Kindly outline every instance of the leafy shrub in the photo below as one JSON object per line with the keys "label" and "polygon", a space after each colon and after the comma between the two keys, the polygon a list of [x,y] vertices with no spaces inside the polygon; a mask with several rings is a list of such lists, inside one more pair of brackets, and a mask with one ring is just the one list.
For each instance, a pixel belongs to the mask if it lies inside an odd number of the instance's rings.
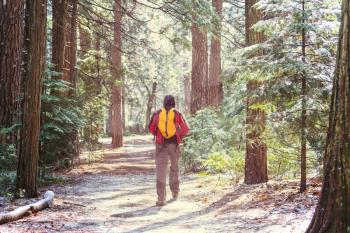
{"label": "leafy shrub", "polygon": [[16,173],[17,159],[15,146],[12,144],[8,145],[0,144],[0,196],[9,194],[9,193],[13,191],[15,184],[16,177]]}
{"label": "leafy shrub", "polygon": [[244,154],[241,152],[233,151],[229,154],[227,154],[216,152],[215,152],[209,155],[207,160],[206,160],[202,163],[206,166],[206,170],[210,172],[211,173],[226,173],[236,180],[240,179],[243,176],[244,172]]}
{"label": "leafy shrub", "polygon": [[86,124],[82,114],[81,102],[79,97],[72,93],[67,95],[72,89],[71,84],[62,80],[50,79],[51,75],[55,73],[48,70],[46,73],[46,77],[43,83],[44,91],[42,98],[42,119],[43,123],[41,129],[41,133],[40,138],[41,142],[40,161],[41,172],[51,170],[46,168],[66,167],[66,162],[62,163],[62,161],[71,160],[77,155],[78,131]]}
{"label": "leafy shrub", "polygon": [[16,150],[15,145],[11,144],[10,145],[0,144],[0,172],[3,171],[10,171],[15,170],[17,165],[17,161]]}
{"label": "leafy shrub", "polygon": [[[243,132],[240,128],[243,126],[235,116],[229,117],[229,113],[224,111],[216,111],[212,109],[205,109],[200,111],[193,117],[189,119],[189,122],[191,129],[190,135],[186,138],[182,156],[182,160],[186,171],[191,171],[195,172],[208,169],[210,167],[217,171],[220,166],[220,160],[222,160],[219,155],[229,155],[233,149],[240,151],[242,149],[240,146]],[[221,161],[221,163],[227,163],[222,161]],[[213,165],[208,167],[209,164]]]}

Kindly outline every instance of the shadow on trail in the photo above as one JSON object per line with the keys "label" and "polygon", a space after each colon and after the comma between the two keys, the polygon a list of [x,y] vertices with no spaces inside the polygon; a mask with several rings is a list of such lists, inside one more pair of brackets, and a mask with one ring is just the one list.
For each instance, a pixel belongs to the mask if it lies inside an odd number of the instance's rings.
{"label": "shadow on trail", "polygon": [[153,187],[147,187],[139,189],[133,190],[126,190],[126,192],[121,193],[117,194],[107,197],[101,197],[92,199],[93,201],[97,201],[114,200],[122,197],[129,196],[138,196],[143,194],[147,192],[148,191],[156,189],[152,186]]}
{"label": "shadow on trail", "polygon": [[[229,203],[232,202],[253,189],[255,188],[253,187],[249,187],[245,185],[240,185],[237,189],[232,192],[228,193],[221,198],[217,201],[213,203],[201,210],[191,212],[174,218],[163,221],[159,221],[139,228],[128,231],[127,232],[127,233],[138,232],[142,232],[154,230],[168,225],[176,225],[182,222],[183,221],[188,221],[189,219],[193,219],[196,217],[208,214],[225,206]],[[131,213],[136,212],[137,213],[141,213],[144,214],[140,216],[145,216],[148,212],[142,209],[141,210],[133,211]],[[127,217],[135,217],[135,215],[130,215]],[[215,221],[215,218],[210,220]],[[129,212],[125,212],[129,214],[130,214]]]}
{"label": "shadow on trail", "polygon": [[153,206],[152,206],[142,209],[130,211],[125,212],[111,215],[110,217],[117,218],[125,218],[138,217],[149,216],[158,214],[158,212],[163,208],[155,205]]}
{"label": "shadow on trail", "polygon": [[[135,140],[131,142],[135,144],[128,144],[124,145],[124,147],[116,149],[111,148],[111,145],[107,144],[103,144],[103,148],[95,153],[101,155],[101,159],[91,162],[88,161],[87,153],[84,158],[79,163],[80,168],[82,169],[84,175],[93,176],[112,176],[135,175],[150,174],[154,173],[154,147],[153,142],[149,141],[141,140]],[[136,144],[138,143],[144,143],[142,144]]]}

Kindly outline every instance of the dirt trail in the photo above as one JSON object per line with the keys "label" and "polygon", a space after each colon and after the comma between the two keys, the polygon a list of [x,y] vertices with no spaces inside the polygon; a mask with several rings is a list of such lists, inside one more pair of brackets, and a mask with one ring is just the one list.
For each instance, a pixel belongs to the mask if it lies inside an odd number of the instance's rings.
{"label": "dirt trail", "polygon": [[302,195],[297,194],[297,182],[271,183],[262,185],[248,186],[241,184],[232,184],[229,179],[222,176],[210,176],[186,175],[181,178],[181,192],[178,201],[170,201],[163,207],[155,207],[156,198],[155,191],[154,163],[153,157],[154,149],[150,137],[132,137],[127,139],[125,147],[117,150],[106,148],[97,152],[103,157],[100,161],[90,164],[84,163],[69,172],[67,176],[71,181],[62,185],[55,185],[48,187],[55,191],[57,199],[53,208],[13,223],[0,226],[0,232],[106,232],[195,232],[235,232],[239,233],[260,232],[271,233],[304,232],[311,218],[313,209],[316,202],[319,186],[311,187],[307,193]]}

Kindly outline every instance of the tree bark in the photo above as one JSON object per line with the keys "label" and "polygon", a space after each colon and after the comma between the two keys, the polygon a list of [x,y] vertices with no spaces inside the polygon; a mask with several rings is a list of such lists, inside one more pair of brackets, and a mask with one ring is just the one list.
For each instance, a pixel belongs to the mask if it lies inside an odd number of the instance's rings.
{"label": "tree bark", "polygon": [[[77,71],[76,67],[77,59],[77,10],[78,0],[68,0],[67,11],[67,24],[66,33],[65,56],[65,74],[63,78],[70,82],[72,89],[68,91],[67,96],[71,97],[76,94],[77,82]],[[79,156],[80,151],[79,144],[79,134],[77,130],[70,135],[74,143],[73,147],[73,152],[75,156]]]}
{"label": "tree bark", "polygon": [[324,164],[323,181],[321,195],[312,220],[306,232],[309,233],[348,233],[350,228],[350,169],[350,82],[350,2],[347,0],[343,0],[342,7],[342,14],[339,38],[336,68],[333,80],[333,88],[330,107],[329,124],[323,164]]}
{"label": "tree bark", "polygon": [[156,94],[157,82],[153,82],[152,86],[152,90],[149,97],[147,105],[146,115],[145,132],[148,133],[148,127],[150,120],[152,108],[154,104],[154,101],[156,97]]}
{"label": "tree bark", "polygon": [[[14,125],[18,118],[18,109],[19,103],[18,99],[20,90],[20,85],[22,65],[23,27],[23,11],[24,13],[23,1],[19,0],[13,0],[6,3],[3,1],[0,2],[0,70],[1,68],[0,77],[0,128],[9,128]],[[15,143],[16,136],[15,131],[6,135],[0,135],[0,144],[6,144]]]}
{"label": "tree bark", "polygon": [[122,4],[121,0],[115,0],[114,13],[114,43],[111,56],[112,60],[112,65],[111,69],[112,69],[113,82],[112,87],[112,146],[115,148],[123,146],[123,133],[122,110],[122,88],[120,83],[115,83],[122,80],[121,52],[122,41],[121,37],[122,15],[122,8],[121,4]]}
{"label": "tree bark", "polygon": [[[300,192],[304,192],[306,189],[306,155],[307,151],[306,142],[307,144],[306,135],[306,129],[307,111],[306,112],[307,105],[307,96],[306,75],[304,71],[303,71],[301,79],[302,81],[302,86],[301,90],[302,94],[302,101],[301,122],[301,156],[300,154],[301,161],[300,172],[301,170],[300,188]],[[302,59],[303,63],[306,63],[306,32],[305,28],[302,28],[301,37],[302,35]],[[305,22],[305,1],[303,0],[302,3],[302,13],[303,11],[302,23],[304,26]]]}
{"label": "tree bark", "polygon": [[[261,83],[255,80],[250,80],[247,85],[247,100],[246,133],[246,147],[245,170],[245,177],[244,182],[247,184],[254,184],[268,182],[267,171],[267,148],[261,137],[262,134],[265,128],[265,114],[263,110],[250,108],[251,106],[262,101],[261,97],[251,97],[257,93],[261,87]],[[264,41],[264,36],[262,32],[255,32],[251,27],[259,21],[263,19],[263,14],[252,6],[256,3],[256,0],[245,0],[246,22],[246,45],[250,46]]]}
{"label": "tree bark", "polygon": [[77,6],[78,0],[69,0],[67,4],[67,27],[66,31],[65,54],[65,68],[66,78],[63,78],[63,80],[66,80],[72,84],[73,90],[69,92],[70,97],[73,94],[76,87],[76,78],[77,72],[76,68],[77,46]]}
{"label": "tree bark", "polygon": [[24,191],[24,194],[28,197],[35,197],[37,194],[37,187],[39,148],[40,123],[41,103],[42,83],[44,71],[46,42],[46,0],[27,0],[26,3],[25,28],[25,45],[26,55],[24,61],[23,84],[23,89],[24,91],[23,98],[21,138],[18,161],[17,178],[17,193]]}
{"label": "tree bark", "polygon": [[222,85],[220,80],[221,68],[221,22],[223,2],[222,0],[212,0],[212,4],[216,11],[219,21],[217,27],[214,29],[211,40],[210,55],[209,77],[208,94],[208,105],[213,107],[217,107],[222,101],[221,97],[222,89]]}
{"label": "tree bark", "polygon": [[[207,97],[208,75],[208,57],[207,34],[207,30],[205,26],[200,25],[196,22],[196,18],[194,15],[192,26],[192,62],[191,85],[191,114],[195,114],[199,110],[203,109],[207,104]],[[194,8],[197,6],[194,4]]]}
{"label": "tree bark", "polygon": [[32,213],[34,213],[52,206],[53,204],[54,197],[54,193],[51,191],[47,191],[44,195],[44,199],[39,201],[35,203],[20,207],[8,213],[2,214],[0,214],[0,225],[6,223],[15,221],[22,218],[23,217]]}
{"label": "tree bark", "polygon": [[184,84],[184,95],[185,93],[184,102],[185,110],[185,114],[189,114],[190,113],[191,105],[191,76],[188,74],[185,75]]}
{"label": "tree bark", "polygon": [[52,59],[53,71],[61,73],[60,77],[56,75],[52,78],[65,80],[67,79],[63,69],[66,65],[65,60],[65,44],[67,33],[66,34],[67,14],[67,0],[52,0]]}

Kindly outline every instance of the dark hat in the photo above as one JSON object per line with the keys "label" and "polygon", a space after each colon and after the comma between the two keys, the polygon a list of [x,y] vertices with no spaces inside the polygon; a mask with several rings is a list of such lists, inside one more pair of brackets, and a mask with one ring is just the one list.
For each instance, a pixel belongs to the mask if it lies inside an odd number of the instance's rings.
{"label": "dark hat", "polygon": [[170,110],[171,108],[175,108],[175,99],[172,95],[169,95],[165,96],[163,103],[163,105],[166,110]]}

